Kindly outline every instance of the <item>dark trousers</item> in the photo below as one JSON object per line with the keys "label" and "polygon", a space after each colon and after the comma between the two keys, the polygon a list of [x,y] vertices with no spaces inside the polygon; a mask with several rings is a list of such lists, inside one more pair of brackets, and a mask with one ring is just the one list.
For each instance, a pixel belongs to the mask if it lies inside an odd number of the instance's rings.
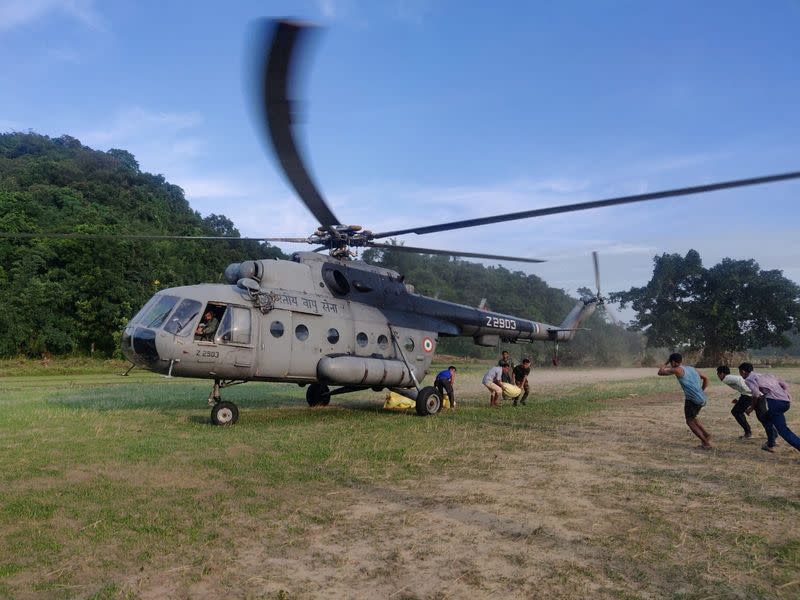
{"label": "dark trousers", "polygon": [[518,399],[522,402],[523,402],[525,401],[529,394],[529,384],[527,380],[525,380],[524,385],[519,382],[514,382],[517,386],[522,388],[523,389],[523,393],[521,397]]}
{"label": "dark trousers", "polygon": [[751,428],[745,416],[745,412],[752,405],[752,398],[749,396],[741,395],[732,409],[731,413],[739,425],[743,428],[745,435],[750,436],[752,432]]}
{"label": "dark trousers", "polygon": [[775,446],[776,439],[778,434],[776,429],[772,422],[767,417],[767,411],[768,411],[766,399],[763,396],[756,401],[755,408],[756,415],[759,421],[762,425],[765,431],[767,438],[767,445],[771,447]]}
{"label": "dark trousers", "polygon": [[449,397],[451,408],[455,402],[455,398],[453,389],[451,381],[449,380],[437,378],[434,382],[434,386],[439,393],[441,399],[443,399],[443,395],[445,391]]}
{"label": "dark trousers", "polygon": [[768,398],[766,400],[768,409],[765,418],[770,425],[776,429],[779,435],[788,443],[796,449],[800,451],[800,438],[795,433],[791,431],[787,425],[784,413],[790,408],[790,402]]}

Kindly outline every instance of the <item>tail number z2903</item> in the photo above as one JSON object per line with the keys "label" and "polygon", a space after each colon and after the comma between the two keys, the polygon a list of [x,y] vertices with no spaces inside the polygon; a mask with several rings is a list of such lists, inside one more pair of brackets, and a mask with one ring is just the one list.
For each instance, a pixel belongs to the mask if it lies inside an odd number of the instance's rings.
{"label": "tail number z2903", "polygon": [[516,321],[512,319],[490,316],[486,316],[486,326],[504,329],[517,329]]}

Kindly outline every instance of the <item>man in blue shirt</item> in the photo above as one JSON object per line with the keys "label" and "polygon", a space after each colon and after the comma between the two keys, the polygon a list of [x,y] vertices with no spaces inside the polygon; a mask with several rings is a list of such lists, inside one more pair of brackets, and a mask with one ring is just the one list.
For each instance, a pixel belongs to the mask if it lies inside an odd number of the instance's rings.
{"label": "man in blue shirt", "polygon": [[682,366],[682,354],[674,353],[669,356],[667,363],[659,369],[658,376],[664,376],[675,375],[684,392],[685,397],[684,410],[686,422],[690,429],[701,441],[701,448],[707,450],[714,448],[710,442],[711,436],[696,417],[708,400],[704,392],[709,382],[706,376],[698,372],[693,366]]}
{"label": "man in blue shirt", "polygon": [[456,404],[453,387],[456,370],[456,366],[449,366],[448,369],[443,370],[437,374],[434,382],[434,386],[438,390],[440,398],[443,398],[445,390],[449,398],[451,410],[455,408]]}

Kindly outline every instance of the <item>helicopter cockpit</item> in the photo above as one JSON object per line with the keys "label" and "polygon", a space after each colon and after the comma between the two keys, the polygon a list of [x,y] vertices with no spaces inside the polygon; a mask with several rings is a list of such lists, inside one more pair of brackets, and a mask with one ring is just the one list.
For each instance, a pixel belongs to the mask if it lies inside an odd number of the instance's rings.
{"label": "helicopter cockpit", "polygon": [[251,314],[249,308],[213,301],[204,303],[193,298],[186,298],[176,294],[174,289],[168,291],[173,293],[159,293],[153,296],[128,324],[123,332],[121,345],[124,354],[133,363],[155,371],[167,371],[174,358],[172,350],[175,343],[184,348],[193,344],[199,346],[233,345],[242,346],[251,344]]}

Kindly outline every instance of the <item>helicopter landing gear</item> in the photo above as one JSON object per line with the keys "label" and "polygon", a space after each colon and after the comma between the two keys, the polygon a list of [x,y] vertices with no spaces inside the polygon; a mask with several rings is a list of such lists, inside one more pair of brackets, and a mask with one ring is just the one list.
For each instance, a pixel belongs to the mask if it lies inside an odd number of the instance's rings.
{"label": "helicopter landing gear", "polygon": [[226,401],[219,401],[213,406],[211,413],[211,419],[213,424],[221,426],[226,426],[235,424],[238,420],[239,414],[238,408],[234,403]]}
{"label": "helicopter landing gear", "polygon": [[327,406],[330,401],[330,390],[327,385],[318,383],[309,384],[306,394],[307,403],[312,407],[320,405],[323,406]]}
{"label": "helicopter landing gear", "polygon": [[211,414],[211,420],[214,425],[224,426],[233,425],[238,421],[239,413],[238,408],[234,403],[226,401],[222,401],[220,394],[220,389],[223,385],[220,379],[215,378],[213,386],[208,398],[208,404],[212,407]]}
{"label": "helicopter landing gear", "polygon": [[442,405],[442,401],[436,388],[429,386],[421,389],[418,394],[416,400],[416,413],[420,416],[436,415],[441,409]]}

